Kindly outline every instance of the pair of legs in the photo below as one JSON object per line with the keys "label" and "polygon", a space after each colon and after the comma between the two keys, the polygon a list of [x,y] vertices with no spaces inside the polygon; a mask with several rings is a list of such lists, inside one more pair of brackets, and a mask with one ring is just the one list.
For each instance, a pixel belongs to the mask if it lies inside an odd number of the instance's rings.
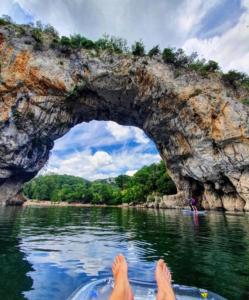
{"label": "pair of legs", "polygon": [[190,205],[191,211],[193,211],[197,212],[198,210],[196,206],[194,205]]}
{"label": "pair of legs", "polygon": [[[133,293],[129,283],[128,276],[128,266],[126,261],[123,255],[117,255],[114,261],[112,268],[114,280],[114,288],[111,296],[109,300],[134,300]],[[164,261],[163,260],[159,260],[156,267],[155,276],[157,283],[158,287],[158,291],[157,295],[156,300],[175,300],[175,296],[171,284],[171,275]]]}

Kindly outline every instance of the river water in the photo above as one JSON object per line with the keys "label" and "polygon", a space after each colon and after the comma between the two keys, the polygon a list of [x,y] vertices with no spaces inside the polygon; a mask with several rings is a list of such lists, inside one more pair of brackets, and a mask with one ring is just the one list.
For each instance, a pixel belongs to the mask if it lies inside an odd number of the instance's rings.
{"label": "river water", "polygon": [[44,207],[7,208],[1,207],[0,212],[0,299],[64,300],[81,284],[88,283],[91,279],[109,277],[111,273],[111,264],[115,254],[124,253],[129,263],[129,278],[152,282],[154,278],[155,261],[161,257],[166,260],[173,274],[173,278],[175,283],[204,288],[215,292],[229,299],[249,299],[249,214],[235,213],[208,212],[207,216],[201,216],[194,218],[177,210],[145,210],[113,208]]}

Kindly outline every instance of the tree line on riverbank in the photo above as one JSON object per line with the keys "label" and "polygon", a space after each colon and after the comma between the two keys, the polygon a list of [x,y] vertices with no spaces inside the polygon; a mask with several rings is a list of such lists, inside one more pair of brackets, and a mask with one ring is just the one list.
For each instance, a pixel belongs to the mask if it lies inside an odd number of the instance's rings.
{"label": "tree line on riverbank", "polygon": [[73,202],[96,204],[103,204],[116,205],[124,203],[141,203],[146,201],[147,197],[152,194],[161,195],[172,194],[176,193],[176,188],[174,183],[169,176],[165,167],[165,165],[162,160],[160,163],[145,166],[135,173],[133,176],[121,175],[115,178],[111,178],[102,180],[97,180],[90,182],[82,178],[68,175],[59,175],[55,174],[39,176],[24,185],[23,194],[30,199]]}

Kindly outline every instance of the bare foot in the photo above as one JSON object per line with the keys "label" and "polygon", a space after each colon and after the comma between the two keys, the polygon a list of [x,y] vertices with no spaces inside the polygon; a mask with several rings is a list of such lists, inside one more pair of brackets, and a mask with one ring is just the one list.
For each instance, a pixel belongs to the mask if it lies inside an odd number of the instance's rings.
{"label": "bare foot", "polygon": [[113,264],[112,269],[114,280],[114,288],[111,296],[109,300],[134,300],[133,292],[132,292],[128,279],[128,266],[124,256],[122,255],[117,255],[114,260]]}
{"label": "bare foot", "polygon": [[155,274],[156,279],[158,287],[158,289],[157,300],[175,300],[175,296],[174,292],[172,288],[171,281],[171,274],[165,263],[161,258],[157,263]]}

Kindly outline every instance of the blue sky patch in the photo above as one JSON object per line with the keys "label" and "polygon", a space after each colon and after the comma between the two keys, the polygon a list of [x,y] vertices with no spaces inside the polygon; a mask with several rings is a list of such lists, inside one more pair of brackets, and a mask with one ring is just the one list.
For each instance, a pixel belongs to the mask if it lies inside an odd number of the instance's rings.
{"label": "blue sky patch", "polygon": [[26,24],[34,22],[34,20],[33,16],[26,11],[24,11],[21,7],[18,2],[14,2],[10,11],[9,10],[9,14],[14,21],[19,24]]}
{"label": "blue sky patch", "polygon": [[197,37],[202,38],[210,38],[214,36],[222,34],[238,23],[240,18],[242,14],[246,10],[241,5],[241,0],[224,0],[208,12],[204,18],[203,18],[200,30],[197,33]]}

